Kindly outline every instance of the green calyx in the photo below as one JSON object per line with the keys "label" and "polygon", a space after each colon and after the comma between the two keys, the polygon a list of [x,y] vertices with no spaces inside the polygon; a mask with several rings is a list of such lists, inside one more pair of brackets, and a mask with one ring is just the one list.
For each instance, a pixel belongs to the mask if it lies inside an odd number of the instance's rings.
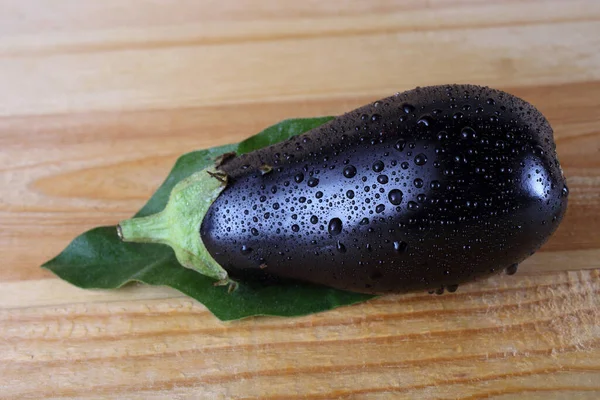
{"label": "green calyx", "polygon": [[117,227],[119,237],[125,242],[152,243],[159,243],[168,245],[173,249],[180,264],[217,280],[216,285],[230,285],[230,289],[234,288],[234,282],[230,280],[227,273],[213,258],[209,253],[203,243],[200,236],[200,228],[202,221],[210,206],[227,185],[227,175],[217,170],[213,167],[209,167],[195,173],[177,184],[173,189],[170,195],[169,200],[163,211],[146,217],[135,218],[123,221]]}

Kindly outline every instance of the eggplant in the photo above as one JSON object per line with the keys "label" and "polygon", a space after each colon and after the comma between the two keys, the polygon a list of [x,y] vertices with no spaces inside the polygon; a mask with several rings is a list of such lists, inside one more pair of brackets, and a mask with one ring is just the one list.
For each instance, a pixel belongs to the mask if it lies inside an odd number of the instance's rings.
{"label": "eggplant", "polygon": [[268,281],[291,280],[309,282],[355,292],[374,293],[457,290],[458,285],[504,271],[515,273],[518,264],[537,250],[557,228],[567,208],[568,188],[556,154],[552,128],[542,114],[529,103],[502,91],[474,85],[448,85],[417,88],[375,102],[338,117],[320,127],[280,143],[247,154],[222,156],[215,165],[188,178],[172,191],[170,203],[162,214],[122,222],[118,229],[123,240],[167,243],[173,247],[180,262],[226,284],[250,278]]}

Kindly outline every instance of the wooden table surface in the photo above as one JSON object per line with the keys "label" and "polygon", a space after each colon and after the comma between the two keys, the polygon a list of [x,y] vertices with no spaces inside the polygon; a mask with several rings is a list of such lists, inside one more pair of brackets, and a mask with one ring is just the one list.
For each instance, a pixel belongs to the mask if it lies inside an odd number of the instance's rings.
{"label": "wooden table surface", "polygon": [[[549,1],[412,0],[284,1],[276,0],[230,1],[158,0],[152,1],[0,0],[0,398],[173,399],[259,398],[264,399],[400,398],[595,399],[600,397],[600,4],[597,0]],[[567,217],[552,239],[513,276],[500,276],[460,288],[456,294],[387,296],[362,304],[302,318],[258,318],[228,323],[219,322],[202,305],[168,288],[133,286],[117,291],[83,291],[59,280],[38,266],[61,251],[76,235],[94,226],[114,224],[134,213],[157,188],[180,153],[215,145],[236,142],[284,118],[338,114],[379,98],[420,85],[454,83],[483,84],[507,90],[535,104],[553,124],[560,158],[571,190]]]}

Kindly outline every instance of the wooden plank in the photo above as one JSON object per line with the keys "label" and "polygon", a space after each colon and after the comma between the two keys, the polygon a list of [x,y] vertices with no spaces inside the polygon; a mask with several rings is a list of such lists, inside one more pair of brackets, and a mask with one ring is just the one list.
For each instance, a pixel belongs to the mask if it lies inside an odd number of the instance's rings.
{"label": "wooden plank", "polygon": [[[600,79],[600,71],[595,67],[600,61],[600,55],[588,50],[597,46],[597,23],[584,21],[476,29],[472,28],[421,32],[382,33],[236,43],[220,45],[181,46],[176,44],[149,48],[34,55],[23,57],[6,56],[0,59],[0,86],[4,88],[0,98],[0,115],[31,115],[100,110],[134,110],[142,108],[175,108],[262,101],[281,101],[311,97],[361,95],[382,97],[392,91],[405,90],[420,85],[454,82],[509,86],[592,81]],[[18,79],[25,73],[30,79]],[[258,81],[257,76],[269,77]],[[80,79],[72,79],[74,73]]]}
{"label": "wooden plank", "polygon": [[141,398],[149,391],[189,396],[196,393],[204,396],[274,398],[332,398],[359,395],[446,396],[450,393],[483,397],[488,394],[517,394],[552,391],[557,394],[600,390],[597,384],[600,326],[598,270],[574,272],[558,272],[532,276],[499,277],[463,287],[455,294],[440,296],[417,294],[384,297],[359,305],[301,318],[259,318],[229,323],[218,322],[205,308],[186,298],[147,300],[119,299],[115,302],[95,301],[92,296],[87,303],[47,306],[32,304],[26,309],[0,309],[0,351],[5,361],[2,379],[13,384],[4,387],[3,396],[62,397],[111,396]]}

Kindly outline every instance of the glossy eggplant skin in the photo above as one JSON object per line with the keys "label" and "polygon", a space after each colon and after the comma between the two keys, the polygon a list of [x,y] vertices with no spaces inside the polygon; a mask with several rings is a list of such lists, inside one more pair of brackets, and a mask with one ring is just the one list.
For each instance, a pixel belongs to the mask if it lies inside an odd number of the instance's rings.
{"label": "glossy eggplant skin", "polygon": [[556,229],[566,210],[568,190],[556,155],[552,129],[541,113],[525,101],[500,91],[472,85],[450,85],[419,88],[389,97],[347,113],[316,129],[273,146],[227,160],[219,168],[229,176],[229,184],[212,205],[200,226],[201,239],[214,259],[234,277],[260,276],[290,278],[357,292],[378,293],[454,288],[459,284],[490,275],[516,265],[537,250]]}

